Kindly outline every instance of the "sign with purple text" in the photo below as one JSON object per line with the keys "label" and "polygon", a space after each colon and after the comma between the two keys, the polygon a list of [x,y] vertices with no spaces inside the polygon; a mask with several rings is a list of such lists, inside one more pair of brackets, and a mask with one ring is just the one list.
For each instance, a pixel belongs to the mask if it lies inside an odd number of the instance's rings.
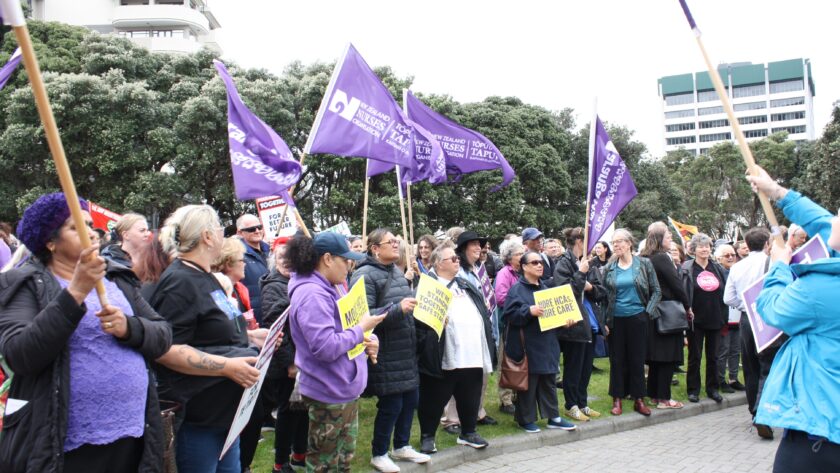
{"label": "sign with purple text", "polygon": [[[756,308],[756,302],[763,288],[765,278],[762,277],[746,289],[741,295],[751,327],[758,352],[761,352],[781,336],[782,332],[774,327],[766,324]],[[792,255],[790,264],[808,264],[814,261],[829,257],[828,249],[820,235],[818,234],[801,247]]]}
{"label": "sign with purple text", "polygon": [[486,304],[491,315],[494,312],[497,306],[494,289],[487,272],[485,265],[481,264],[477,273],[481,286],[481,288],[484,298]]}

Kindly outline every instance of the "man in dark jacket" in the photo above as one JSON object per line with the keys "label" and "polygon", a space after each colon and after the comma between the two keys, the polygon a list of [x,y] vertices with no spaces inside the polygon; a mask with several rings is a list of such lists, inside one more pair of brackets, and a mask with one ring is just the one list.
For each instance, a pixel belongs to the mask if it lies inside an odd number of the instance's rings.
{"label": "man in dark jacket", "polygon": [[476,431],[476,427],[482,393],[482,380],[495,364],[495,346],[492,333],[492,323],[482,294],[464,279],[457,276],[459,269],[458,258],[451,247],[443,246],[435,249],[430,257],[434,270],[429,275],[447,286],[453,294],[447,313],[445,326],[439,339],[433,329],[421,322],[417,322],[420,381],[420,403],[418,407],[418,417],[421,428],[421,453],[436,453],[435,435],[440,417],[446,404],[453,395],[457,406],[461,427],[457,443],[479,449],[489,445]]}
{"label": "man in dark jacket", "polygon": [[544,253],[544,246],[545,238],[543,233],[536,228],[528,227],[523,230],[521,235],[523,244],[528,250],[539,254],[544,264],[544,272],[541,279],[547,286],[551,287],[552,285],[551,281],[554,273],[554,263],[549,256]]}
{"label": "man in dark jacket", "polygon": [[251,306],[254,312],[254,316],[258,323],[262,324],[262,305],[259,281],[262,276],[268,273],[268,259],[270,255],[270,249],[267,243],[263,241],[264,229],[258,218],[251,214],[244,214],[236,220],[237,234],[241,239],[246,250],[244,255],[245,265],[245,276],[241,282],[247,287],[250,297]]}

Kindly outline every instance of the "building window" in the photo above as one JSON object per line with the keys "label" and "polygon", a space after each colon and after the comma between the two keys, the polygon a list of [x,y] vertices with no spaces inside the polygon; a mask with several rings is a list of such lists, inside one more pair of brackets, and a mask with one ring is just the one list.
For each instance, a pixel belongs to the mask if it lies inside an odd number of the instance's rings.
{"label": "building window", "polygon": [[801,125],[799,126],[781,127],[772,129],[772,133],[775,133],[785,131],[791,134],[806,133],[806,125]]}
{"label": "building window", "polygon": [[701,155],[707,155],[709,152],[710,148],[701,148],[698,150],[698,154]]}
{"label": "building window", "polygon": [[692,117],[694,116],[694,109],[690,109],[686,110],[673,111],[665,112],[665,118],[668,119]]}
{"label": "building window", "polygon": [[758,84],[756,85],[742,86],[733,88],[733,98],[748,97],[762,95],[766,94],[765,84]]}
{"label": "building window", "polygon": [[804,81],[801,79],[797,80],[770,83],[770,93],[780,93],[794,91],[799,91],[804,90]]}
{"label": "building window", "polygon": [[705,102],[717,100],[719,99],[716,90],[711,90],[707,91],[699,91],[697,101],[700,102]]}
{"label": "building window", "polygon": [[766,129],[760,129],[756,130],[748,130],[744,131],[744,134],[746,138],[757,138],[764,137],[768,136],[768,130]]}
{"label": "building window", "polygon": [[666,105],[672,106],[677,105],[687,104],[694,103],[694,96],[693,92],[686,94],[670,95],[665,97]]}
{"label": "building window", "polygon": [[806,102],[804,97],[795,97],[793,98],[779,99],[775,100],[771,100],[770,103],[771,108],[789,106],[802,105]]}
{"label": "building window", "polygon": [[702,129],[714,128],[721,127],[725,127],[729,124],[727,119],[721,119],[717,120],[703,121],[699,122],[699,128]]}
{"label": "building window", "polygon": [[754,102],[739,104],[734,104],[733,107],[735,112],[741,111],[745,111],[762,109],[766,108],[766,102],[761,101],[759,102]]}
{"label": "building window", "polygon": [[760,115],[756,116],[742,117],[738,118],[739,124],[744,125],[748,124],[763,123],[767,122],[767,115]]}
{"label": "building window", "polygon": [[698,111],[698,115],[707,115],[714,114],[723,113],[724,111],[722,106],[719,106],[715,107],[711,107],[699,108]]}
{"label": "building window", "polygon": [[772,114],[771,117],[771,121],[780,121],[801,119],[805,119],[805,111],[798,111],[796,112],[792,112]]}
{"label": "building window", "polygon": [[168,5],[184,5],[184,0],[155,0],[155,4]]}
{"label": "building window", "polygon": [[695,129],[695,123],[679,123],[681,124],[666,125],[666,132],[675,132],[691,130]]}
{"label": "building window", "polygon": [[731,140],[731,133],[727,132],[725,133],[718,133],[712,134],[700,135],[700,142],[710,142],[726,140]]}
{"label": "building window", "polygon": [[146,5],[149,5],[149,0],[121,0],[120,3],[121,6]]}
{"label": "building window", "polygon": [[682,137],[666,138],[666,145],[676,145],[687,144],[696,142],[695,136],[686,136]]}

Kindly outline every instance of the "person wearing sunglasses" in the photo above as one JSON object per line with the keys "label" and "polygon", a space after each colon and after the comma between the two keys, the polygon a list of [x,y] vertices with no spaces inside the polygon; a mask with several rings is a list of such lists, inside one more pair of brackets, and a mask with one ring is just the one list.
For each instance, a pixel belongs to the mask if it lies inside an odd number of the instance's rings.
{"label": "person wearing sunglasses", "polygon": [[[733,393],[737,390],[743,391],[745,386],[738,381],[738,375],[740,363],[740,334],[739,330],[740,320],[740,311],[732,307],[728,307],[728,321],[720,333],[720,339],[718,347],[718,359],[717,363],[718,373],[718,382],[720,391],[726,393]],[[726,243],[718,246],[715,251],[716,260],[724,268],[724,275],[728,278],[730,270],[737,260],[737,253],[731,244]],[[726,381],[727,366],[729,374],[729,382]]]}
{"label": "person wearing sunglasses", "polygon": [[237,235],[241,240],[245,250],[244,258],[245,262],[245,275],[241,282],[246,286],[251,298],[251,306],[254,312],[254,317],[259,325],[262,321],[262,304],[259,285],[259,279],[269,272],[268,263],[270,256],[270,247],[263,239],[265,234],[259,218],[251,214],[244,214],[236,220]]}

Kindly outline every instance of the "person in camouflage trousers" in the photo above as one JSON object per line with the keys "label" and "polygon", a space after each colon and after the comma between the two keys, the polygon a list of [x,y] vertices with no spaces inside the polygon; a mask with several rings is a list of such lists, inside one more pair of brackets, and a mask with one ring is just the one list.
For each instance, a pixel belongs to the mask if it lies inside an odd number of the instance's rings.
{"label": "person in camouflage trousers", "polygon": [[355,453],[358,428],[358,400],[346,403],[329,404],[307,399],[307,404],[309,408],[309,431],[308,448],[306,458],[306,472],[349,472],[351,462]]}

